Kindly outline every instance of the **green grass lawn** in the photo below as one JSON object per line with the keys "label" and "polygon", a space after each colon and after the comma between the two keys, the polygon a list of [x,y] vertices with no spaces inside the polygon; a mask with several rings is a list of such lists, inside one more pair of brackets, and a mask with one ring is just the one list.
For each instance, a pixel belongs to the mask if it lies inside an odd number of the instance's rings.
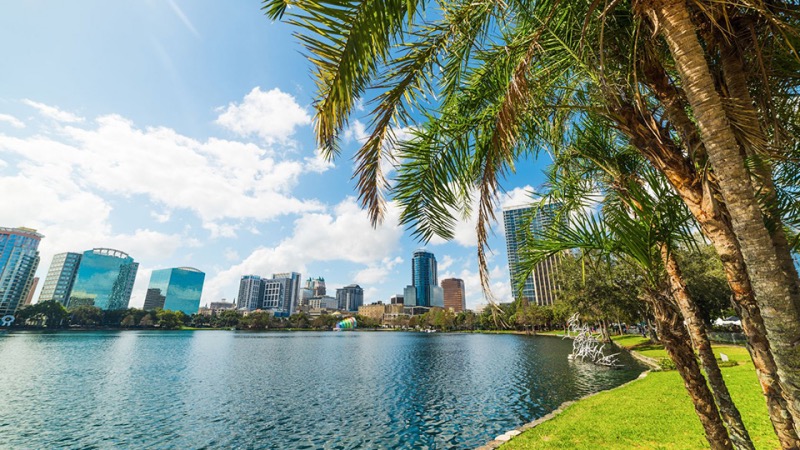
{"label": "green grass lawn", "polygon": [[[601,393],[573,404],[557,417],[525,432],[500,448],[505,449],[697,449],[708,448],[701,426],[678,373],[674,371],[649,373],[644,379],[638,380],[618,389]],[[715,347],[715,353],[724,352],[732,360],[741,362],[738,366],[723,368],[723,375],[757,449],[771,449],[779,447],[768,417],[766,406],[754,369],[746,349],[742,347],[720,345]],[[646,350],[641,352],[653,357],[666,357],[666,353],[645,344]],[[631,340],[628,344],[642,346],[643,342],[635,343]],[[623,336],[622,340],[628,341],[629,336]]]}

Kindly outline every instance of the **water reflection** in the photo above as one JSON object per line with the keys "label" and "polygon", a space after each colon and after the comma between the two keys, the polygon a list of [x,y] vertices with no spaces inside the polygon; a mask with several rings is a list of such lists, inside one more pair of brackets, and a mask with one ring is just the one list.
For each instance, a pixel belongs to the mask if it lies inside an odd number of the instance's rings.
{"label": "water reflection", "polygon": [[636,378],[640,369],[627,359],[629,370],[613,370],[567,361],[570,342],[552,338],[451,334],[375,333],[254,333],[219,331],[183,332],[132,331],[79,333],[11,333],[0,337],[0,352],[9,363],[0,366],[0,395],[10,399],[0,415],[0,436],[10,436],[0,447],[23,448],[153,447],[158,448],[300,448],[344,449],[367,448],[473,448],[508,429],[546,414],[562,402]]}

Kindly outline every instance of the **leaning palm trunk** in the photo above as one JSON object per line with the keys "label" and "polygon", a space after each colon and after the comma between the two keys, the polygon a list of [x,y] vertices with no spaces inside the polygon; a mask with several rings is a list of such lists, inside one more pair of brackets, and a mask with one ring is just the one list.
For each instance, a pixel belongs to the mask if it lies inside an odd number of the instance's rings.
{"label": "leaning palm trunk", "polygon": [[709,341],[705,324],[700,316],[698,307],[687,291],[680,268],[674,255],[668,250],[666,246],[662,244],[661,249],[662,261],[665,267],[671,289],[671,295],[678,306],[685,320],[686,326],[696,349],[717,403],[720,413],[728,428],[733,446],[738,449],[754,449],[753,443],[743,422],[740,414],[731,397],[722,375]]}
{"label": "leaning palm trunk", "polygon": [[683,324],[680,315],[666,297],[652,292],[650,301],[658,328],[659,337],[671,359],[675,362],[676,367],[693,402],[697,414],[705,431],[705,435],[712,449],[733,449],[732,445],[712,395],[700,370],[693,350],[689,342],[689,337]]}
{"label": "leaning palm trunk", "polygon": [[[783,448],[798,448],[798,435],[794,427],[795,423],[783,397],[776,366],[769,344],[763,319],[756,301],[740,248],[733,231],[725,204],[718,202],[708,180],[702,178],[685,158],[656,157],[658,155],[681,154],[676,148],[644,148],[643,151],[657,167],[661,167],[667,179],[684,202],[700,226],[704,234],[711,242],[720,258],[727,281],[733,293],[733,303],[742,322],[743,331],[747,338],[749,351],[765,397],[771,421]],[[643,64],[646,82],[664,106],[666,115],[681,135],[688,152],[705,154],[705,149],[696,132],[696,127],[684,110],[683,97],[670,82],[663,68],[657,61],[645,60]],[[632,136],[635,144],[644,140],[640,137]],[[662,146],[670,141],[660,139]]]}
{"label": "leaning palm trunk", "polygon": [[794,417],[800,417],[800,316],[796,274],[787,273],[782,257],[778,256],[771,236],[766,227],[745,165],[713,81],[701,46],[684,0],[657,0],[650,2],[641,2],[640,9],[652,17],[666,41],[674,59],[711,163],[714,168],[721,192],[731,216],[732,226],[737,238],[764,321],[787,406]]}

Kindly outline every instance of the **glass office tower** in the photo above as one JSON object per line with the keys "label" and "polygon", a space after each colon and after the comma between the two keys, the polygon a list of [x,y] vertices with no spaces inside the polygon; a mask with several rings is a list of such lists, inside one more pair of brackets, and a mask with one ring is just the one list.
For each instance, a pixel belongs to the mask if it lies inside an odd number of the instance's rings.
{"label": "glass office tower", "polygon": [[412,264],[412,285],[408,286],[404,292],[405,302],[406,306],[440,307],[444,307],[444,300],[442,288],[438,286],[437,262],[433,253],[428,252],[423,249],[418,249],[413,253]]}
{"label": "glass office tower", "polygon": [[138,268],[138,264],[127,254],[118,250],[103,248],[96,248],[83,253],[71,294],[69,298],[68,306],[92,305],[105,310],[113,310],[126,309],[129,303],[132,290]]}
{"label": "glass office tower", "polygon": [[0,227],[0,317],[7,315],[13,315],[22,301],[28,296],[33,284],[34,275],[38,266],[39,258],[38,246],[43,236],[32,229],[26,228],[10,228]]}
{"label": "glass office tower", "polygon": [[145,300],[144,309],[149,310],[159,308],[175,311],[181,311],[188,315],[194,314],[198,312],[204,283],[205,273],[190,267],[182,267],[157,270],[152,272]]}
{"label": "glass office tower", "polygon": [[54,300],[62,304],[66,305],[72,289],[80,262],[81,254],[79,253],[66,252],[54,255],[41,292],[39,298],[39,302]]}
{"label": "glass office tower", "polygon": [[[519,294],[515,281],[523,269],[520,262],[520,250],[529,238],[534,239],[539,236],[551,226],[562,206],[561,202],[554,202],[549,204],[533,207],[528,205],[508,207],[503,210],[503,214],[509,271],[514,298],[518,300]],[[556,288],[553,276],[557,268],[557,256],[552,256],[537,264],[532,273],[526,278],[522,296],[525,300],[541,305],[550,305],[556,300]]]}

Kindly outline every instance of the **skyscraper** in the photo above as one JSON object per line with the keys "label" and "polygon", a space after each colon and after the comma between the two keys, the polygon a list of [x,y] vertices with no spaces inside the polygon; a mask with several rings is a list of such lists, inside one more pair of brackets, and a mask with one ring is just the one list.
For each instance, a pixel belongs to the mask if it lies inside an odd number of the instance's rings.
{"label": "skyscraper", "polygon": [[20,227],[16,228],[10,228],[0,227],[0,316],[13,315],[28,295],[32,287],[35,272],[38,266],[39,260],[38,246],[43,236],[32,229]]}
{"label": "skyscraper", "polygon": [[336,290],[336,297],[339,310],[357,312],[359,307],[363,305],[363,301],[364,293],[362,288],[356,284],[352,284]]}
{"label": "skyscraper", "polygon": [[251,311],[259,309],[270,311],[277,316],[288,316],[293,313],[298,304],[300,293],[300,274],[295,272],[275,274],[270,280],[256,275],[246,275],[241,278],[237,308]]}
{"label": "skyscraper", "polygon": [[466,310],[465,297],[465,288],[463,279],[449,278],[444,280],[440,283],[443,291],[444,303],[444,309],[451,309],[455,312],[460,312]]}
{"label": "skyscraper", "polygon": [[260,308],[263,297],[263,285],[260,276],[254,275],[246,275],[241,278],[239,291],[237,299],[237,308],[249,311],[252,311]]}
{"label": "skyscraper", "polygon": [[138,264],[127,254],[121,251],[107,248],[96,248],[83,253],[73,287],[69,297],[68,306],[91,305],[107,310],[120,310],[128,307],[133,286],[138,269]]}
{"label": "skyscraper", "polygon": [[54,300],[64,305],[66,305],[70,296],[81,258],[81,253],[66,252],[54,255],[53,259],[50,266],[38,301],[40,302]]}
{"label": "skyscraper", "polygon": [[419,249],[414,252],[412,260],[412,285],[406,287],[404,294],[404,304],[407,306],[444,307],[444,301],[442,288],[438,286],[437,271],[437,263],[434,255],[422,249]]}
{"label": "skyscraper", "polygon": [[149,310],[160,308],[175,311],[181,311],[188,315],[194,314],[198,312],[204,282],[205,274],[197,269],[188,267],[156,270],[152,272],[145,300],[144,310]]}
{"label": "skyscraper", "polygon": [[[509,270],[514,298],[518,298],[518,292],[515,281],[522,270],[519,251],[524,245],[529,236],[535,238],[540,235],[551,226],[556,217],[558,211],[563,205],[559,202],[534,207],[530,206],[519,206],[504,208],[503,214]],[[553,275],[557,268],[557,256],[552,256],[537,264],[532,273],[528,275],[521,296],[528,301],[541,305],[550,305],[556,300],[556,287],[553,279]]]}
{"label": "skyscraper", "polygon": [[[284,279],[288,281],[285,298],[276,309],[286,315],[290,315],[294,313],[299,304],[301,287],[301,275],[296,272],[273,274],[272,280]],[[324,280],[322,284],[322,289],[324,289]]]}

